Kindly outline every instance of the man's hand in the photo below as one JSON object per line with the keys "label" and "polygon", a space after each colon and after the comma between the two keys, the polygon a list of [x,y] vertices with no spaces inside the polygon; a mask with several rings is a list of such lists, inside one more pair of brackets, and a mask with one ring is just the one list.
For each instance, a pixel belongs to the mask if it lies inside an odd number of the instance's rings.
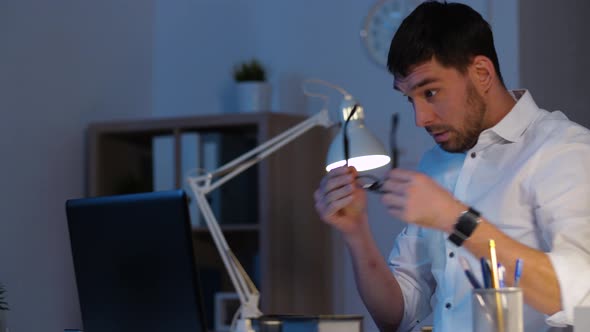
{"label": "man's hand", "polygon": [[385,193],[382,196],[381,200],[388,210],[391,215],[408,223],[416,224],[420,226],[441,230],[448,233],[452,232],[453,226],[461,212],[467,209],[465,205],[455,199],[453,195],[425,174],[397,168],[390,171],[381,188]]}
{"label": "man's hand", "polygon": [[316,209],[324,222],[333,226],[340,231],[347,234],[357,231],[366,220],[366,194],[363,189],[356,185],[355,181],[358,174],[354,167],[341,167],[332,170],[324,177],[314,195]]}

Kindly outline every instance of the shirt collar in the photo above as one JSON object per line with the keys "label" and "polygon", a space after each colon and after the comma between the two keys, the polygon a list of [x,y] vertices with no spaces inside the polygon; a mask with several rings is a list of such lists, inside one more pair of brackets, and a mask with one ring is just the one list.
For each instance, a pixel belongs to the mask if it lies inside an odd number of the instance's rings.
{"label": "shirt collar", "polygon": [[491,128],[489,130],[506,140],[512,142],[518,142],[530,124],[536,119],[539,114],[539,109],[528,90],[512,90],[511,93],[517,101],[513,108],[511,110],[501,121]]}

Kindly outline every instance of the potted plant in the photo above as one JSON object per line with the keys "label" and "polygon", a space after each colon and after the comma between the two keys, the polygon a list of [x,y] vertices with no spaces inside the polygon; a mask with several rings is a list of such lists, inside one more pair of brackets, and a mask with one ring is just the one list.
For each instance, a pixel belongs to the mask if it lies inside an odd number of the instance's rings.
{"label": "potted plant", "polygon": [[9,309],[5,296],[6,291],[5,287],[1,284],[0,285],[0,332],[4,332],[7,331],[6,317],[6,313]]}
{"label": "potted plant", "polygon": [[235,66],[233,72],[234,79],[237,84],[238,110],[242,112],[270,111],[271,95],[271,88],[269,83],[267,83],[266,70],[255,58],[247,62],[243,62]]}

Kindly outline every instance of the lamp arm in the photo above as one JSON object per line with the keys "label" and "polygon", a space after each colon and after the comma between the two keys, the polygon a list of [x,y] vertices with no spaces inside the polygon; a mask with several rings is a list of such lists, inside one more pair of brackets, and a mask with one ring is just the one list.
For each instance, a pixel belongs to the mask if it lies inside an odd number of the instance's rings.
{"label": "lamp arm", "polygon": [[[250,295],[250,290],[245,279],[250,277],[239,275],[239,269],[236,265],[235,258],[230,249],[207,200],[204,193],[198,189],[195,193],[195,197],[200,210],[205,220],[212,237],[228,273],[231,281],[235,288],[241,303],[247,303]],[[257,293],[254,287],[253,293]]]}
{"label": "lamp arm", "polygon": [[258,317],[262,314],[258,308],[259,292],[229,247],[207,199],[206,195],[223,184],[257,163],[314,127],[320,125],[326,127],[332,126],[327,110],[321,111],[241,156],[211,172],[201,176],[189,176],[187,180],[194,195],[199,208],[202,214],[233,285],[240,299],[240,315],[242,319]]}
{"label": "lamp arm", "polygon": [[213,183],[209,184],[207,193],[212,191],[226,182],[262,160],[288,143],[292,141],[314,127],[320,125],[328,128],[332,123],[329,118],[328,110],[324,109],[313,116],[303,121],[255,148],[231,161],[215,170],[204,175],[190,178],[189,181],[206,182],[211,182],[214,177],[222,176]]}

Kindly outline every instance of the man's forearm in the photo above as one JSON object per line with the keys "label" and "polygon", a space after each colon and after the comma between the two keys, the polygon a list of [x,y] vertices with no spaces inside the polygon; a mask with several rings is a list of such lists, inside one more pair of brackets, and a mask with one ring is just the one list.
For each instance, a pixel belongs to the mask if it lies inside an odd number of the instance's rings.
{"label": "man's forearm", "polygon": [[[561,310],[561,296],[560,289],[556,274],[548,257],[545,253],[522,244],[509,237],[487,221],[482,221],[471,237],[463,245],[477,257],[488,257],[489,253],[489,239],[494,239],[496,243],[496,249],[498,260],[506,267],[506,275],[510,276],[514,275],[515,263],[517,258],[524,259],[524,268],[521,280],[519,285],[523,290],[524,299],[527,304],[544,314],[551,315]],[[513,278],[506,278],[506,285],[512,285]]]}
{"label": "man's forearm", "polygon": [[388,267],[381,254],[377,248],[368,228],[362,235],[345,236],[345,240],[349,251],[351,255],[357,288],[364,303],[380,330],[385,331],[396,331],[402,320],[404,311],[404,304],[403,297],[400,286]]}

